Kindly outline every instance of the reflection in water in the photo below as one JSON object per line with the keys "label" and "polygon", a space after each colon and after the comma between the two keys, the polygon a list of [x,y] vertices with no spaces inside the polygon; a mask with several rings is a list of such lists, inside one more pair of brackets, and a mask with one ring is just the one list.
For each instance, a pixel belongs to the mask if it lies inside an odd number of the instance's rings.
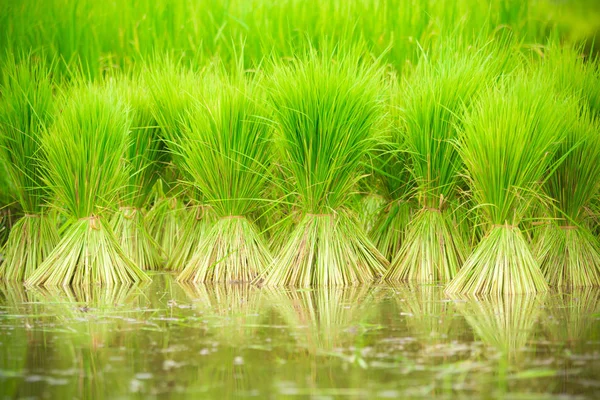
{"label": "reflection in water", "polygon": [[379,286],[301,290],[264,288],[248,285],[215,285],[181,286],[169,275],[157,274],[150,286],[76,289],[25,289],[21,286],[0,286],[0,398],[39,397],[44,393],[50,398],[224,398],[254,396],[261,398],[395,398],[514,397],[545,393],[600,396],[600,385],[596,371],[600,370],[600,316],[598,291],[591,290],[535,296],[465,299],[447,299],[439,286]]}
{"label": "reflection in water", "polygon": [[313,289],[286,289],[264,288],[268,302],[272,305],[288,326],[299,345],[310,352],[327,351],[338,348],[353,342],[356,335],[360,329],[360,324],[365,320],[372,308],[370,302],[374,298],[374,293],[369,287],[359,286],[355,287],[324,287]]}
{"label": "reflection in water", "polygon": [[493,347],[509,362],[516,363],[522,360],[526,346],[537,322],[545,299],[545,293],[539,294],[473,296],[464,297],[464,301],[457,304],[458,309],[472,328],[476,336],[487,345]]}
{"label": "reflection in water", "polygon": [[547,317],[544,323],[547,329],[550,340],[554,341],[572,343],[580,342],[582,338],[587,336],[594,325],[595,319],[589,316],[600,313],[600,288],[586,287],[572,292],[566,291],[551,295],[547,307]]}
{"label": "reflection in water", "polygon": [[435,285],[404,284],[395,286],[394,289],[397,295],[396,300],[406,319],[408,327],[415,336],[424,334],[423,341],[435,343],[447,343],[455,340],[464,334],[464,321],[460,320],[456,317],[456,312],[453,301],[447,300],[443,292],[443,287]]}

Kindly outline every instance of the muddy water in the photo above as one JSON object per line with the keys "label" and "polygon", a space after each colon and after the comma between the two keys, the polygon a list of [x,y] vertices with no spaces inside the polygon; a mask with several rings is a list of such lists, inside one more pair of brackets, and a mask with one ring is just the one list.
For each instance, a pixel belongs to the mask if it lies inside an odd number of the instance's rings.
{"label": "muddy water", "polygon": [[0,398],[113,399],[142,398],[271,398],[360,399],[383,398],[521,398],[528,399],[563,398],[600,398],[600,290],[493,298],[447,298],[439,286],[379,286],[338,289],[293,290],[259,288],[250,286],[180,286],[168,275],[156,275],[150,286],[84,290],[31,290],[10,286],[0,287]]}

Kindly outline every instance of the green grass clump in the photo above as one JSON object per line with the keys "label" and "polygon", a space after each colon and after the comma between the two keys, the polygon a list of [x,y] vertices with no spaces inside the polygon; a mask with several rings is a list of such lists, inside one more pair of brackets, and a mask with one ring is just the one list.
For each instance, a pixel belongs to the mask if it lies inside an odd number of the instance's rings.
{"label": "green grass clump", "polygon": [[126,184],[126,172],[123,160],[131,126],[131,116],[116,92],[88,84],[77,87],[65,93],[64,106],[53,127],[43,138],[42,147],[46,157],[47,183],[52,190],[59,208],[69,221],[60,242],[42,264],[26,282],[31,285],[83,285],[94,284],[111,286],[116,284],[143,281],[149,278],[123,253],[107,218],[107,211],[114,203],[119,192]]}
{"label": "green grass clump", "polygon": [[349,285],[370,281],[382,275],[388,262],[369,240],[349,206],[359,180],[362,160],[374,147],[377,127],[381,119],[383,86],[379,67],[352,54],[322,53],[311,52],[304,58],[292,60],[288,65],[280,61],[272,75],[270,96],[274,109],[276,125],[276,140],[286,185],[289,194],[288,199],[302,212],[302,217],[266,274],[261,278],[265,284],[302,286],[319,285]]}
{"label": "green grass clump", "polygon": [[50,253],[58,241],[58,232],[52,215],[48,212],[47,205],[49,196],[43,181],[45,171],[40,150],[40,139],[52,119],[54,110],[53,84],[51,76],[51,66],[31,54],[31,60],[17,63],[13,58],[3,66],[0,105],[0,157],[3,161],[13,192],[24,215],[11,229],[3,252],[5,260],[0,269],[0,277],[9,280],[21,281],[28,279]]}
{"label": "green grass clump", "polygon": [[594,286],[600,285],[600,243],[591,230],[588,221],[588,213],[593,199],[598,193],[598,176],[600,176],[600,124],[597,118],[592,118],[587,108],[580,110],[576,108],[571,112],[573,119],[566,112],[563,117],[569,122],[566,128],[566,136],[555,155],[555,163],[561,163],[550,174],[544,185],[545,193],[556,201],[551,210],[552,222],[545,226],[536,243],[535,253],[545,277],[550,285],[567,287]]}
{"label": "green grass clump", "polygon": [[421,282],[448,281],[454,277],[464,261],[466,249],[458,230],[451,217],[452,210],[450,206],[456,197],[462,162],[455,146],[464,106],[468,106],[473,98],[493,80],[495,71],[492,57],[487,49],[474,50],[458,49],[450,46],[439,55],[437,60],[430,60],[425,56],[410,77],[404,82],[400,101],[401,113],[398,149],[404,147],[410,159],[409,166],[415,188],[414,197],[419,207],[408,227],[403,245],[393,261],[385,277],[389,281],[416,281]]}
{"label": "green grass clump", "polygon": [[143,82],[139,77],[122,81],[112,90],[117,90],[124,97],[130,108],[132,122],[125,155],[128,166],[129,179],[120,194],[119,207],[112,220],[112,225],[116,235],[125,253],[136,265],[145,270],[157,270],[163,263],[159,247],[150,234],[145,216],[145,208],[148,204],[153,194],[152,190],[162,171],[167,154],[164,143],[160,136],[160,129],[152,113],[153,104],[149,93]]}
{"label": "green grass clump", "polygon": [[528,216],[532,202],[539,197],[539,185],[551,164],[559,143],[563,138],[562,114],[565,110],[559,106],[551,87],[538,77],[531,77],[521,72],[515,78],[503,81],[499,86],[490,89],[467,115],[459,142],[460,153],[465,164],[472,196],[485,224],[487,233],[475,248],[460,271],[445,290],[450,293],[478,293],[509,294],[542,291],[547,290],[547,284],[524,236],[518,225]]}
{"label": "green grass clump", "polygon": [[177,279],[183,281],[203,282],[234,281],[249,282],[265,270],[272,260],[269,250],[254,220],[254,215],[260,210],[270,182],[271,136],[272,127],[266,120],[266,111],[254,83],[246,81],[243,77],[228,78],[211,73],[205,78],[217,90],[189,112],[185,139],[182,143],[182,166],[186,175],[192,178],[191,184],[202,194],[205,204],[209,205],[218,219],[203,235],[202,240],[198,241],[194,254]]}

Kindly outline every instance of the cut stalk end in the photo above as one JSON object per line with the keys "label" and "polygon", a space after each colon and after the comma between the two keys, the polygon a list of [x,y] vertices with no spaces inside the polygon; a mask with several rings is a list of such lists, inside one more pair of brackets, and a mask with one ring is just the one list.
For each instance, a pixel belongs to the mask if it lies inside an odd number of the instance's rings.
{"label": "cut stalk end", "polygon": [[408,227],[403,245],[391,265],[384,278],[389,282],[406,281],[412,281],[424,283],[447,282],[455,276],[464,259],[464,246],[460,235],[446,214],[438,210],[424,209],[415,217]]}
{"label": "cut stalk end", "polygon": [[389,263],[385,258],[370,241],[357,223],[347,215],[341,213],[336,215],[312,214],[306,215],[292,233],[291,237],[264,277],[260,279],[263,284],[270,286],[291,286],[306,287],[315,285],[319,286],[354,285],[372,281],[382,276]]}
{"label": "cut stalk end", "polygon": [[543,292],[547,290],[548,286],[538,264],[534,258],[527,242],[518,227],[503,225],[496,225],[491,230],[481,241],[467,260],[462,268],[446,289],[446,293],[475,294],[510,294]]}
{"label": "cut stalk end", "polygon": [[12,281],[23,281],[29,279],[39,266],[52,251],[59,241],[59,237],[56,225],[56,221],[48,215],[27,215],[20,219],[11,229],[5,249],[5,260],[0,266],[0,279]]}
{"label": "cut stalk end", "polygon": [[273,261],[267,246],[254,225],[244,217],[226,217],[218,220],[207,233],[196,249],[195,253],[185,268],[178,277],[178,281],[205,282],[250,282],[260,274]]}
{"label": "cut stalk end", "polygon": [[117,241],[109,224],[105,220],[96,217],[76,221],[67,230],[59,243],[42,264],[26,282],[29,285],[52,286],[85,285],[94,285],[112,286],[123,283],[135,283],[145,281],[149,279],[146,274],[127,258]]}
{"label": "cut stalk end", "polygon": [[600,286],[600,244],[595,236],[585,227],[567,227],[568,229],[554,225],[548,225],[541,233],[535,247],[535,254],[540,266],[541,270],[550,286],[569,288],[589,286]]}

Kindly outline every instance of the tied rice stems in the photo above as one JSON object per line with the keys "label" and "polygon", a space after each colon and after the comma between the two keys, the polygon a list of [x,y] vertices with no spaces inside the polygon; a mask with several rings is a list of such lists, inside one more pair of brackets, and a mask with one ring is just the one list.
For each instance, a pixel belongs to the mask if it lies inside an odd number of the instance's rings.
{"label": "tied rice stems", "polygon": [[464,261],[466,249],[461,236],[451,217],[452,210],[448,208],[457,195],[458,178],[462,163],[454,143],[458,135],[462,110],[494,78],[495,66],[484,48],[476,52],[451,48],[443,51],[439,60],[431,60],[424,56],[413,73],[404,83],[398,106],[402,109],[398,121],[400,132],[396,140],[398,150],[405,149],[410,158],[409,167],[415,187],[415,196],[419,209],[408,226],[403,245],[397,254],[385,276],[387,281],[399,281],[410,280],[425,283],[439,281],[446,282],[454,277]]}
{"label": "tied rice stems", "polygon": [[125,185],[127,172],[124,168],[122,158],[125,152],[131,121],[127,108],[119,99],[116,92],[87,84],[66,93],[64,107],[52,130],[42,138],[43,149],[46,156],[47,184],[52,190],[61,211],[69,221],[58,245],[27,281],[31,285],[55,286],[62,285],[88,285],[92,284],[112,286],[122,283],[140,282],[149,279],[123,252],[106,217],[106,210],[115,200],[118,193]]}
{"label": "tied rice stems", "polygon": [[378,66],[370,63],[352,53],[345,55],[325,52],[318,54],[312,50],[306,57],[294,60],[287,65],[282,63],[275,66],[271,81],[271,101],[273,105],[276,125],[276,140],[285,180],[282,185],[287,188],[288,198],[301,212],[302,217],[266,274],[259,279],[265,284],[277,286],[350,285],[372,281],[383,274],[388,262],[372,243],[349,208],[349,204],[361,178],[359,174],[361,161],[375,147],[375,130],[381,119],[381,72]]}
{"label": "tied rice stems", "polygon": [[207,80],[217,85],[217,91],[189,113],[185,139],[182,143],[182,168],[191,179],[190,184],[202,194],[205,203],[210,206],[218,220],[207,229],[201,240],[197,242],[193,256],[179,276],[179,281],[208,282],[226,281],[231,282],[249,282],[262,273],[272,260],[269,250],[252,218],[253,214],[260,210],[269,182],[271,128],[265,121],[265,111],[260,98],[251,94],[255,93],[254,82],[247,82],[243,77],[227,79],[216,74],[208,74]]}
{"label": "tied rice stems", "polygon": [[[17,63],[13,57],[2,67],[2,77],[0,109],[0,157],[3,161],[13,193],[24,215],[11,229],[3,252],[5,260],[0,267],[0,278],[17,281],[22,281],[28,279],[55,247],[59,239],[54,216],[47,211],[48,192],[42,178],[46,172],[40,152],[40,139],[52,118],[54,110],[53,88],[54,84],[51,78],[52,66],[31,54],[31,59]],[[8,222],[8,213],[1,218]],[[0,213],[6,213],[11,211],[2,209]]]}
{"label": "tied rice stems", "polygon": [[509,294],[534,292],[547,290],[548,286],[525,238],[518,226],[530,209],[531,202],[539,198],[539,183],[550,166],[559,143],[563,138],[564,129],[561,116],[565,110],[557,102],[552,90],[540,77],[519,73],[515,78],[506,80],[497,87],[490,89],[467,115],[459,144],[460,153],[465,163],[472,196],[487,227],[487,233],[475,248],[455,278],[445,290],[449,293],[460,293]]}
{"label": "tied rice stems", "polygon": [[125,154],[128,166],[129,179],[120,194],[120,206],[112,219],[112,224],[115,234],[125,253],[134,263],[144,270],[157,270],[163,263],[158,246],[150,234],[144,214],[144,209],[152,194],[152,189],[161,173],[163,168],[167,153],[164,148],[164,144],[159,135],[159,128],[152,112],[152,104],[150,94],[138,77],[117,83],[117,90],[123,94],[131,109],[132,123]]}
{"label": "tied rice stems", "polygon": [[589,219],[589,210],[593,208],[593,201],[598,195],[598,178],[600,172],[600,114],[593,114],[600,105],[600,80],[597,72],[586,68],[581,64],[580,57],[574,50],[568,48],[557,53],[557,49],[551,49],[548,59],[542,67],[546,75],[554,84],[557,91],[579,99],[564,114],[566,135],[554,157],[554,162],[559,164],[549,175],[543,187],[545,193],[556,202],[550,206],[549,215],[552,220],[544,226],[535,244],[535,254],[548,283],[552,286],[572,287],[591,286],[600,286],[600,243],[590,229]]}
{"label": "tied rice stems", "polygon": [[155,195],[153,204],[146,216],[148,231],[162,252],[166,262],[172,260],[178,243],[183,239],[183,231],[181,228],[181,220],[185,210],[184,206],[177,196],[168,196],[169,187],[166,191],[162,188],[166,185],[161,177],[155,185]]}
{"label": "tied rice stems", "polygon": [[[146,68],[145,75],[153,101],[153,114],[161,130],[161,134],[170,158],[162,181],[168,189],[165,193],[169,206],[157,207],[152,216],[155,237],[169,255],[166,265],[166,270],[181,271],[188,264],[197,246],[199,238],[203,236],[207,226],[215,218],[209,206],[205,204],[201,193],[194,187],[178,185],[179,181],[190,182],[194,179],[189,176],[184,176],[182,144],[186,133],[186,124],[190,110],[206,95],[205,83],[201,79],[199,74],[167,58],[155,60],[155,65]],[[175,228],[173,218],[181,212],[182,217],[178,227],[180,240],[174,243],[166,237],[167,230]],[[178,203],[182,204],[184,209],[180,211]]]}
{"label": "tied rice stems", "polygon": [[384,200],[373,226],[370,231],[370,235],[378,249],[391,261],[400,250],[405,237],[406,227],[411,219],[415,205],[411,198],[413,194],[414,186],[409,167],[410,157],[407,153],[404,138],[398,124],[401,113],[396,101],[400,93],[396,85],[391,88],[392,94],[388,114],[390,123],[388,136],[382,140],[375,154],[373,172],[377,183],[375,188]]}

